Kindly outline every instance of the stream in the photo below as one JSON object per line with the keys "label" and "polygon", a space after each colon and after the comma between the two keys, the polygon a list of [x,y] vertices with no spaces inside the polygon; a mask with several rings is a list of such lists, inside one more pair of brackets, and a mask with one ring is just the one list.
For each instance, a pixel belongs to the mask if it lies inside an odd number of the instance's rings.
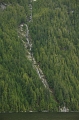
{"label": "stream", "polygon": [[[29,29],[27,24],[21,24],[20,26],[21,32],[22,30],[23,25],[27,26],[26,27],[26,41],[25,43],[22,39],[22,41],[24,45],[25,49],[27,49],[28,53],[27,58],[28,56],[28,58],[32,63],[33,67],[36,71],[45,88],[47,88],[51,93],[52,91],[50,89],[46,79],[45,78],[45,74],[44,76],[43,72],[40,67],[37,63],[35,59],[31,50],[32,50],[32,44],[31,40],[29,36],[30,36],[29,33]],[[30,2],[29,7],[30,13],[29,22],[33,21],[32,18],[32,5]]]}

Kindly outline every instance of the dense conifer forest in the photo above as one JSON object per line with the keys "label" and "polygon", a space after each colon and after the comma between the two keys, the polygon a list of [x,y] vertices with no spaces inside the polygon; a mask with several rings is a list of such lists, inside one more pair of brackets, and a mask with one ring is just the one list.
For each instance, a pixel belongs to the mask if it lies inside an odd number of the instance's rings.
{"label": "dense conifer forest", "polygon": [[[79,111],[79,13],[79,1],[77,0],[38,0],[34,1],[28,0],[0,0],[0,5],[5,3],[6,4],[4,9],[3,10],[0,6],[0,112],[9,111],[13,112],[32,111],[41,111],[45,110],[52,111],[58,111],[58,107],[64,105],[64,104],[68,107],[70,111]],[[25,22],[28,25],[30,34],[32,41],[33,46],[32,48],[32,52],[36,60],[43,72],[47,81],[52,92],[52,93],[47,89],[45,88],[35,70],[32,65],[32,63],[27,57],[27,50],[24,46],[21,37],[18,37],[18,27]],[[29,18],[30,14],[29,6],[30,2],[32,5],[32,13],[33,17],[31,22],[29,22]],[[26,38],[23,39],[26,40]]]}

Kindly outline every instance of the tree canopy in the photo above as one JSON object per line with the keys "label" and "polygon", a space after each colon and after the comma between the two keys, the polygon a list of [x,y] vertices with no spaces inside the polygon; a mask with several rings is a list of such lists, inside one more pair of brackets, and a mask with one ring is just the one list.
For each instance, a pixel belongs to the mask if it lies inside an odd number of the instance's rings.
{"label": "tree canopy", "polygon": [[[65,104],[70,110],[79,110],[79,31],[79,5],[78,0],[71,0],[73,1],[67,0],[38,0],[34,2],[31,3],[33,8],[32,10],[33,18],[32,22],[28,22],[28,17],[29,19],[30,13],[29,7],[30,1],[28,0],[1,0],[0,5],[6,3],[6,9],[1,9],[0,7],[0,112],[9,111],[14,111],[12,112],[19,111],[28,111],[32,110],[37,111],[47,110],[52,111],[58,111],[58,106],[61,106]],[[22,40],[18,35],[18,28],[20,24],[21,24],[24,23],[28,24],[28,25],[33,46],[32,48],[32,52],[36,60],[43,72],[51,90],[54,91],[52,95],[43,85],[40,79],[32,65],[32,62],[28,60],[27,55],[27,51],[24,46]]]}

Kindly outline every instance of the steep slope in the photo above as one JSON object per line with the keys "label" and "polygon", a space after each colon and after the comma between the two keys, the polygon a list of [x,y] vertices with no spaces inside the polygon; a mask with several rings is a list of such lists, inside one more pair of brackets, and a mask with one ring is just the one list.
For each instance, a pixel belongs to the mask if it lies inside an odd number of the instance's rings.
{"label": "steep slope", "polygon": [[[37,0],[34,2],[32,2],[32,8],[33,11],[30,15],[29,5],[32,1],[26,0],[1,0],[2,5],[0,9],[0,112],[9,111],[25,111],[36,110],[40,111],[45,110],[57,111],[59,105],[62,106],[65,104],[70,110],[79,110],[79,64],[78,59],[79,61],[79,32],[78,34],[79,28],[79,5],[78,0],[72,0],[72,2],[69,0]],[[31,50],[31,53],[35,59],[39,66],[43,72],[45,78],[49,84],[50,89],[53,91],[53,94],[51,95],[48,90],[44,87],[36,71],[33,67],[31,60],[30,62],[27,55],[28,51],[27,48],[26,50],[22,41],[26,42],[26,37],[21,38],[21,37],[22,36],[18,37],[18,27],[24,23],[28,24],[30,32],[30,36],[32,40],[32,44],[33,46]],[[30,17],[31,14],[33,17],[32,21],[30,22],[29,23]]]}
{"label": "steep slope", "polygon": [[32,51],[36,60],[43,71],[51,89],[53,89],[55,98],[61,107],[64,103],[69,107],[70,110],[79,110],[79,61],[78,63],[79,57],[79,32],[78,34],[79,28],[79,6],[79,2],[74,0],[72,2],[69,0],[56,0],[58,1],[52,0],[38,0],[35,2],[33,2],[33,22],[31,23],[29,23],[30,31],[31,36],[33,40],[33,46]]}
{"label": "steep slope", "polygon": [[[5,10],[1,8],[0,13],[0,112],[10,111],[11,112],[16,112],[35,110],[33,111],[52,110],[57,111],[57,104],[54,99],[50,94],[48,90],[45,88],[40,80],[39,76],[37,74],[36,70],[33,68],[32,63],[32,62],[28,60],[27,55],[27,50],[26,50],[22,41],[21,37],[18,36],[18,28],[20,24],[25,23],[26,23],[26,15],[28,20],[29,13],[28,8],[25,7],[28,6],[28,1],[24,0],[25,1],[19,2],[13,1],[13,3],[10,3],[6,4]],[[26,40],[25,36],[22,40]],[[26,1],[26,5],[25,3]],[[5,0],[4,1],[5,3]]]}

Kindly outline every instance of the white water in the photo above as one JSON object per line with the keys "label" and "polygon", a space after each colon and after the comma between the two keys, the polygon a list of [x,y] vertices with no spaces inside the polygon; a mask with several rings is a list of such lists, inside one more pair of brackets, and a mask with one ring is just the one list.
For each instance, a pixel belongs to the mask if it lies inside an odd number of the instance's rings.
{"label": "white water", "polygon": [[[25,43],[22,39],[25,49],[27,49],[28,53],[27,58],[28,56],[28,58],[32,63],[33,66],[37,73],[45,88],[47,88],[52,94],[52,91],[50,89],[46,79],[45,78],[45,74],[44,76],[43,72],[40,67],[37,63],[35,59],[31,50],[32,50],[32,44],[31,40],[29,36],[30,36],[29,33],[29,29],[27,24],[23,24],[21,24],[20,27],[21,31],[23,26],[24,25],[26,26],[26,36],[25,34],[26,38],[26,42]],[[32,5],[30,2],[29,7],[31,15],[30,13],[30,15],[29,22],[33,21],[32,18]],[[22,32],[24,31],[22,31],[21,34],[24,34]]]}

